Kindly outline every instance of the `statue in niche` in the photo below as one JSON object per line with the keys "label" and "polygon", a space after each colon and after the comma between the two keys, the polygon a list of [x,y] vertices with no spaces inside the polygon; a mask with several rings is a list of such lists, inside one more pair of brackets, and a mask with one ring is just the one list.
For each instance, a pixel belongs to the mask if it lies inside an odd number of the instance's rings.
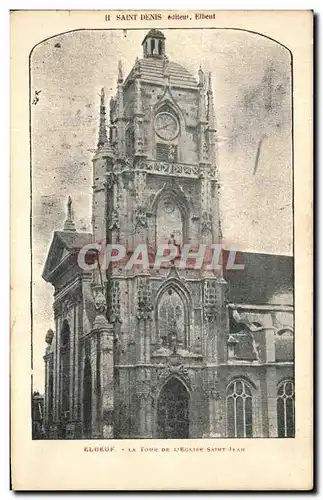
{"label": "statue in niche", "polygon": [[161,299],[159,307],[159,332],[163,347],[167,347],[174,352],[174,348],[177,354],[178,348],[182,348],[185,342],[184,310],[182,300],[176,291],[170,288]]}

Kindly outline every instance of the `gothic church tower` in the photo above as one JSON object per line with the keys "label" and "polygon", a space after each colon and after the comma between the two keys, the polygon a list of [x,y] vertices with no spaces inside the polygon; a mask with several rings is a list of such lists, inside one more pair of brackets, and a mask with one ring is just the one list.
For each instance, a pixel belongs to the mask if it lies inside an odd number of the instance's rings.
{"label": "gothic church tower", "polygon": [[[294,404],[293,259],[287,256],[242,252],[243,272],[209,264],[216,252],[206,254],[204,265],[199,265],[204,246],[210,251],[211,245],[221,243],[216,150],[216,128],[211,75],[206,76],[200,67],[197,80],[184,68],[167,57],[165,35],[154,28],[143,39],[143,58],[137,60],[126,78],[120,63],[117,72],[117,89],[107,108],[103,89],[100,98],[99,136],[93,163],[92,233],[77,231],[71,197],[67,203],[67,215],[63,229],[54,232],[42,276],[54,289],[53,306],[55,327],[46,332],[45,370],[44,431],[49,439],[87,439],[239,437],[291,437],[295,435]],[[162,244],[172,246],[166,255]],[[82,255],[87,266],[79,263]]]}
{"label": "gothic church tower", "polygon": [[[143,40],[143,59],[138,59],[126,79],[119,62],[116,96],[110,100],[108,133],[103,89],[101,95],[99,140],[97,152],[93,160],[93,241],[125,245],[128,258],[141,243],[149,248],[149,260],[153,262],[158,244],[173,243],[180,249],[174,262],[164,262],[159,269],[144,269],[139,265],[129,269],[123,264],[117,263],[102,273],[95,271],[94,280],[99,289],[103,283],[107,301],[107,317],[114,330],[114,437],[200,437],[217,433],[214,410],[218,366],[225,354],[221,351],[221,336],[226,321],[223,308],[223,280],[221,274],[194,268],[194,260],[183,269],[177,267],[182,246],[190,243],[192,253],[202,244],[209,245],[221,242],[215,143],[215,118],[211,74],[207,78],[200,67],[197,80],[184,68],[167,57],[165,35],[153,28]],[[178,410],[174,410],[174,401],[178,401]]]}

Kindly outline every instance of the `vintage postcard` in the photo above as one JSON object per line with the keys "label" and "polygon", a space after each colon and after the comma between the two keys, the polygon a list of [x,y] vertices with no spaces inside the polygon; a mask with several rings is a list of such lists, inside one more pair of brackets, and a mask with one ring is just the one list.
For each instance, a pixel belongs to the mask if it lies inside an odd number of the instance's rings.
{"label": "vintage postcard", "polygon": [[12,300],[11,323],[12,472],[13,490],[308,490],[313,487],[312,394],[312,72],[313,20],[311,11],[16,11],[11,13],[11,198]]}

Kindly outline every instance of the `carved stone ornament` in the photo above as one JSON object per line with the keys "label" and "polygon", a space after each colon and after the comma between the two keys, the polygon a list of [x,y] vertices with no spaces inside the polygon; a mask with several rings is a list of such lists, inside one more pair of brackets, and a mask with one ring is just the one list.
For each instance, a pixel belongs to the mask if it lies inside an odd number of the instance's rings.
{"label": "carved stone ornament", "polygon": [[112,353],[113,353],[114,344],[114,340],[113,335],[110,334],[108,335],[103,336],[101,342],[102,342],[101,347],[103,352]]}
{"label": "carved stone ornament", "polygon": [[217,318],[217,306],[216,285],[213,281],[206,281],[204,285],[204,317],[207,322],[215,322]]}
{"label": "carved stone ornament", "polygon": [[137,57],[135,61],[134,70],[133,68],[134,74],[135,76],[139,76],[141,73],[140,61],[138,57]]}
{"label": "carved stone ornament", "polygon": [[168,159],[172,164],[175,161],[176,157],[176,146],[174,144],[170,144],[168,147]]}
{"label": "carved stone ornament", "polygon": [[108,190],[112,189],[113,186],[116,182],[116,177],[115,173],[111,172],[110,171],[106,177],[106,185]]}
{"label": "carved stone ornament", "polygon": [[208,233],[212,232],[212,228],[213,220],[212,214],[209,212],[204,211],[202,214],[201,221],[201,230],[202,234]]}
{"label": "carved stone ornament", "polygon": [[66,317],[70,309],[79,304],[82,302],[82,296],[77,294],[73,294],[65,297],[54,303],[53,310],[54,308],[54,318],[61,317]]}
{"label": "carved stone ornament", "polygon": [[208,322],[215,322],[217,318],[217,313],[214,306],[208,305],[206,306],[205,307],[204,312],[205,320]]}
{"label": "carved stone ornament", "polygon": [[149,281],[140,279],[138,286],[138,301],[137,318],[140,320],[146,320],[151,319],[153,308],[151,298],[151,291]]}
{"label": "carved stone ornament", "polygon": [[144,380],[142,381],[138,381],[136,385],[136,391],[140,399],[141,398],[147,400],[150,398],[153,399],[154,389],[149,381]]}
{"label": "carved stone ornament", "polygon": [[102,291],[100,289],[95,296],[94,301],[96,310],[100,313],[103,314],[105,313],[107,306],[105,297]]}
{"label": "carved stone ornament", "polygon": [[132,168],[133,166],[133,159],[127,156],[126,155],[123,159],[123,163],[122,161],[124,167],[128,168]]}
{"label": "carved stone ornament", "polygon": [[165,78],[169,78],[170,75],[169,70],[169,59],[165,54],[163,61],[163,70],[164,76]]}
{"label": "carved stone ornament", "polygon": [[189,372],[187,368],[182,364],[178,365],[168,364],[166,367],[161,370],[158,370],[157,375],[158,381],[160,385],[163,385],[165,381],[173,375],[177,375],[183,379],[186,383],[189,388],[191,384]]}
{"label": "carved stone ornament", "polygon": [[136,153],[138,155],[143,155],[144,151],[144,142],[142,137],[140,136],[139,135],[136,139],[135,143]]}
{"label": "carved stone ornament", "polygon": [[202,161],[206,162],[208,161],[209,153],[208,144],[205,142],[203,142],[202,149]]}
{"label": "carved stone ornament", "polygon": [[204,87],[205,83],[205,76],[201,66],[200,67],[198,72],[199,80],[199,85],[200,87]]}
{"label": "carved stone ornament", "polygon": [[108,228],[112,231],[116,231],[118,234],[120,230],[119,209],[119,208],[117,205],[113,210],[111,219],[111,224]]}
{"label": "carved stone ornament", "polygon": [[218,389],[219,388],[213,387],[209,389],[209,395],[210,399],[219,400],[220,400],[220,393]]}
{"label": "carved stone ornament", "polygon": [[54,337],[54,333],[52,329],[50,328],[49,328],[46,334],[45,338],[45,342],[49,345],[51,345]]}
{"label": "carved stone ornament", "polygon": [[147,214],[145,209],[143,208],[145,207],[138,207],[135,213],[135,225],[136,229],[141,228],[146,228],[148,227],[147,222]]}
{"label": "carved stone ornament", "polygon": [[200,174],[198,166],[175,163],[165,162],[159,162],[152,160],[147,160],[139,163],[137,168],[141,170],[146,172],[150,172],[163,175],[172,175],[180,177],[185,177],[198,178],[199,174]]}
{"label": "carved stone ornament", "polygon": [[110,293],[109,319],[111,323],[121,322],[120,315],[120,286],[119,281],[115,280],[113,280],[111,284]]}

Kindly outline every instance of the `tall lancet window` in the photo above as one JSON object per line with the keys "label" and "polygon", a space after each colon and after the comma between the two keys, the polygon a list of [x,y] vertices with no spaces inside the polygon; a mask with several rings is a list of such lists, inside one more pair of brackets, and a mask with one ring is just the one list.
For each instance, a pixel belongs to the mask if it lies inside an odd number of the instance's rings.
{"label": "tall lancet window", "polygon": [[60,383],[61,405],[61,417],[65,419],[69,418],[70,394],[70,329],[67,320],[64,320],[61,333],[60,340]]}
{"label": "tall lancet window", "polygon": [[227,437],[240,438],[252,437],[253,433],[253,426],[252,422],[253,418],[252,399],[252,394],[250,386],[243,380],[235,380],[228,386],[227,391],[226,403],[227,409]]}
{"label": "tall lancet window", "polygon": [[278,432],[278,437],[294,437],[295,433],[294,422],[294,385],[292,381],[288,380],[281,383],[278,388],[277,397],[277,410]]}
{"label": "tall lancet window", "polygon": [[132,158],[134,154],[134,139],[135,141],[134,130],[132,124],[129,124],[129,125],[126,130],[126,153],[129,158]]}
{"label": "tall lancet window", "polygon": [[187,347],[186,320],[186,313],[183,300],[175,289],[169,288],[163,295],[160,300],[158,308],[158,317],[159,337],[164,347],[175,349]]}

